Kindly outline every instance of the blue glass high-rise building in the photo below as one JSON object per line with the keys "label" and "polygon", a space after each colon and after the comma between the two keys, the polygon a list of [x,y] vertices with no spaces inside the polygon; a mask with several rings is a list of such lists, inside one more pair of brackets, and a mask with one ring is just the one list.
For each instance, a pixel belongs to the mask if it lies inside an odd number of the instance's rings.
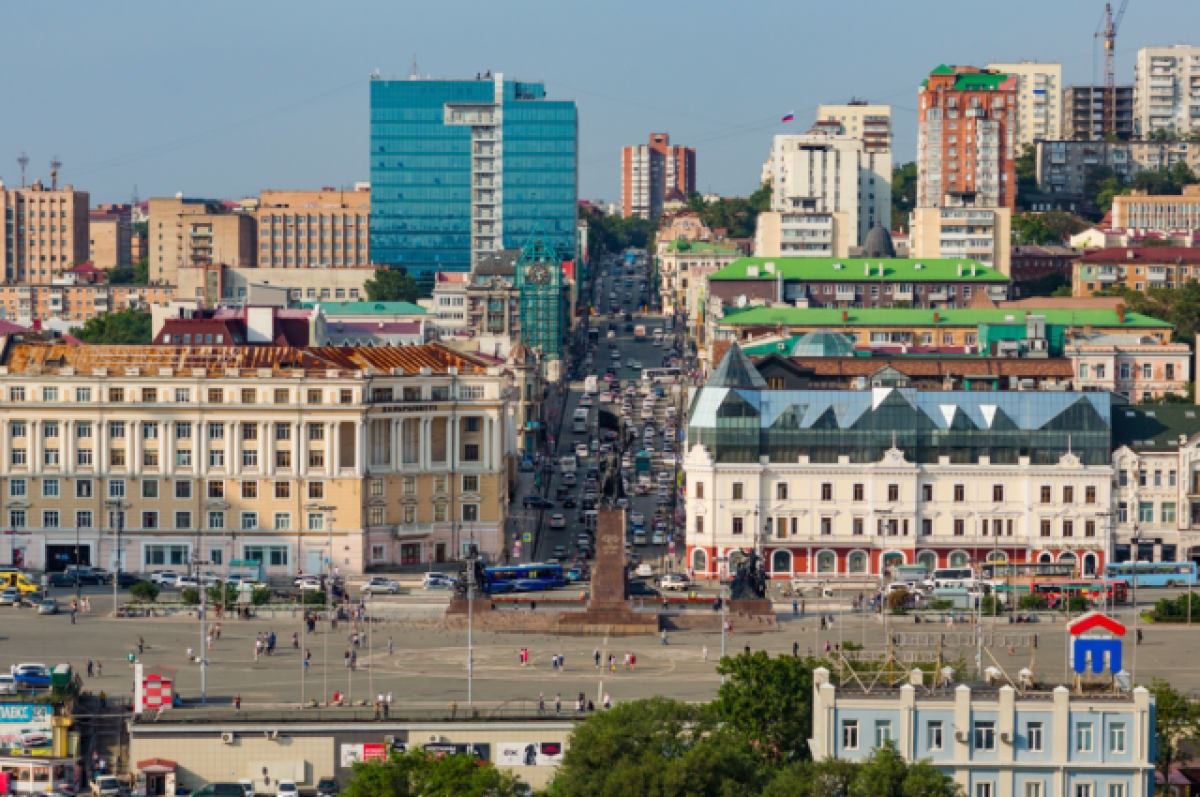
{"label": "blue glass high-rise building", "polygon": [[407,79],[372,79],[370,94],[371,250],[374,263],[403,267],[427,287],[436,271],[464,271],[505,249],[521,249],[536,226],[550,241],[561,259],[574,259],[577,205],[577,110],[574,101],[546,100],[544,84],[514,81],[497,74],[471,80]]}

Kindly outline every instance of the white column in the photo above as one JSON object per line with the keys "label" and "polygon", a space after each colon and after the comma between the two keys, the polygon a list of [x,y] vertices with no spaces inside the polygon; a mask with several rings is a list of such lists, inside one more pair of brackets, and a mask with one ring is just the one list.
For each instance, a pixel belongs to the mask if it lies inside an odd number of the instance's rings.
{"label": "white column", "polygon": [[308,425],[302,421],[297,424],[299,436],[293,447],[294,454],[298,454],[294,472],[299,476],[305,476],[308,471],[308,454],[309,450],[308,431]]}
{"label": "white column", "polygon": [[11,442],[10,427],[11,421],[3,418],[0,422],[0,453],[2,453],[2,457],[0,457],[0,475],[6,475],[9,473],[11,460]]}
{"label": "white column", "polygon": [[238,422],[230,422],[227,431],[228,436],[227,443],[228,457],[226,473],[232,476],[237,476],[240,472],[240,464],[239,460],[240,452],[240,444],[238,439],[239,431],[239,426]]}
{"label": "white column", "polygon": [[491,447],[491,428],[490,430],[491,418],[488,414],[481,417],[481,434],[482,438],[481,455],[481,461],[480,465],[485,469],[490,469]]}
{"label": "white column", "polygon": [[493,470],[498,470],[503,459],[504,453],[504,442],[503,438],[504,416],[502,409],[497,416],[492,419],[493,427],[493,437],[492,462],[489,463],[489,467]]}
{"label": "white column", "polygon": [[340,445],[340,424],[335,422],[327,422],[326,425],[327,432],[326,437],[327,456],[326,467],[327,474],[331,477],[336,477],[338,470],[338,456]]}
{"label": "white column", "polygon": [[40,421],[29,421],[27,433],[30,435],[29,439],[27,471],[31,474],[40,474],[42,471],[41,456],[41,438],[42,430]]}
{"label": "white column", "polygon": [[261,472],[268,476],[273,476],[275,473],[274,461],[275,441],[275,424],[271,422],[264,423],[264,432],[266,439],[264,442],[266,459],[262,464],[262,468]]}
{"label": "white column", "polygon": [[108,446],[107,442],[108,432],[107,423],[101,415],[94,428],[94,449],[93,472],[98,475],[103,475],[109,473]]}
{"label": "white column", "polygon": [[390,424],[389,428],[391,444],[391,472],[395,473],[400,471],[402,463],[402,454],[401,454],[403,438],[402,433],[402,419],[392,418],[389,422]]}
{"label": "white column", "polygon": [[428,470],[431,466],[432,460],[431,437],[431,429],[432,419],[427,416],[418,417],[418,460],[422,470]]}
{"label": "white column", "polygon": [[367,431],[366,424],[360,419],[355,421],[355,467],[354,472],[355,478],[362,478],[367,468]]}
{"label": "white column", "polygon": [[75,470],[73,450],[75,421],[69,420],[64,420],[61,424],[60,433],[61,437],[60,450],[60,471],[69,476],[73,474]]}
{"label": "white column", "polygon": [[260,422],[258,425],[258,439],[256,448],[258,453],[258,474],[268,474],[266,458],[269,448],[269,442],[267,438],[271,430],[271,424]]}
{"label": "white column", "polygon": [[194,441],[193,448],[193,475],[200,476],[207,472],[208,441],[207,423],[203,416],[201,416],[196,426],[196,431],[197,437]]}
{"label": "white column", "polygon": [[458,463],[457,448],[457,443],[458,433],[457,429],[460,418],[456,415],[452,415],[447,420],[447,466],[450,471],[455,471]]}
{"label": "white column", "polygon": [[173,475],[174,469],[175,423],[166,420],[162,425],[161,433],[162,437],[160,443],[160,472],[167,476]]}

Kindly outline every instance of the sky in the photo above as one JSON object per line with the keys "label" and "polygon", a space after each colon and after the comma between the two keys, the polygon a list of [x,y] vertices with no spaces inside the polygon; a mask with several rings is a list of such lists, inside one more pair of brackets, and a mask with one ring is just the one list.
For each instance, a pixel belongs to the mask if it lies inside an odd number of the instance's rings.
{"label": "sky", "polygon": [[[466,78],[488,69],[524,80],[545,80],[548,98],[578,101],[580,199],[619,201],[621,146],[645,143],[651,132],[667,132],[673,142],[697,149],[697,189],[731,197],[755,190],[773,134],[806,132],[820,103],[840,103],[855,97],[893,105],[896,162],[915,158],[917,86],[938,63],[979,65],[1026,60],[1061,62],[1066,86],[1102,81],[1101,50],[1094,37],[1105,6],[1097,0],[843,0],[836,2],[805,0],[551,2],[546,0],[400,2],[288,0],[90,3],[43,1],[6,4],[0,40],[0,175],[6,186],[20,186],[19,153],[29,154],[28,179],[49,179],[51,157],[61,158],[60,181],[90,192],[93,205],[172,195],[236,199],[268,189],[313,189],[368,180],[368,76],[406,77],[416,65],[423,76]],[[1131,0],[1117,38],[1117,83],[1130,84],[1138,47],[1200,42],[1200,4],[1195,0]]]}

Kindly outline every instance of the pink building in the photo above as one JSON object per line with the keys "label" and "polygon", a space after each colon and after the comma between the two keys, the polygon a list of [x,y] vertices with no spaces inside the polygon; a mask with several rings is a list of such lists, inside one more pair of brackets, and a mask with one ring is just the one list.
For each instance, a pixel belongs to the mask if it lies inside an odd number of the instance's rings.
{"label": "pink building", "polygon": [[1191,378],[1191,349],[1184,343],[1160,343],[1151,337],[1133,334],[1093,334],[1074,337],[1064,347],[1064,353],[1073,363],[1077,386],[1084,390],[1104,390],[1121,394],[1135,403],[1172,394],[1185,395]]}

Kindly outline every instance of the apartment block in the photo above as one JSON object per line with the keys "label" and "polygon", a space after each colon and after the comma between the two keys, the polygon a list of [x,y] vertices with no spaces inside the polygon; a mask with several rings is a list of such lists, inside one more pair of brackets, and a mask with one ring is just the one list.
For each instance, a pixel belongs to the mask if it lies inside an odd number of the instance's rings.
{"label": "apartment block", "polygon": [[1151,141],[1134,140],[1130,141],[1047,141],[1037,143],[1037,175],[1039,191],[1047,195],[1076,201],[1084,212],[1091,210],[1083,206],[1084,185],[1091,171],[1099,167],[1107,167],[1127,181],[1142,170],[1157,171],[1182,162],[1194,170],[1200,169],[1200,148],[1193,142],[1179,140]]}
{"label": "apartment block", "polygon": [[120,267],[127,267],[133,264],[133,230],[131,205],[102,205],[89,213],[89,260],[95,267],[107,270]]}
{"label": "apartment block", "polygon": [[1134,87],[1129,85],[1112,87],[1096,86],[1078,86],[1068,87],[1063,90],[1063,118],[1061,138],[1076,141],[1098,141],[1114,136],[1121,140],[1128,140],[1133,137],[1134,123]]}
{"label": "apartment block", "polygon": [[178,285],[181,277],[180,271],[187,268],[204,269],[216,265],[254,268],[257,264],[256,220],[253,216],[232,210],[225,202],[213,200],[177,197],[170,198],[150,198],[148,205],[149,276],[151,283]]}
{"label": "apartment block", "polygon": [[701,311],[701,296],[705,294],[709,277],[742,257],[738,249],[713,243],[678,238],[659,250],[658,261],[659,291],[666,313],[683,311],[695,318]]}
{"label": "apartment block", "polygon": [[851,226],[849,212],[793,212],[765,211],[759,214],[756,222],[754,255],[758,257],[848,257],[851,247],[856,246],[857,229]]}
{"label": "apartment block", "polygon": [[[990,665],[971,683],[955,682],[953,667],[926,673],[916,666],[900,679],[844,680],[836,685],[824,666],[813,671],[813,727],[811,749],[814,760],[865,761],[875,749],[891,743],[905,762],[923,761],[952,778],[958,794],[974,797],[1153,797],[1155,789],[1155,697],[1145,687],[1100,691],[1050,683],[1041,667],[1035,682],[1032,669],[1022,669],[1013,679]],[[1099,613],[1083,616],[1068,629],[1074,634],[1096,630],[1126,629]],[[929,633],[929,644],[941,644],[942,636]],[[1120,641],[1110,661],[1120,662]],[[1116,673],[1106,671],[1099,679],[1115,680]],[[1104,662],[1092,661],[1093,673],[1103,668]]]}
{"label": "apartment block", "polygon": [[1185,135],[1200,129],[1200,47],[1180,44],[1166,47],[1148,47],[1139,49],[1135,65],[1134,100],[1134,132],[1138,137],[1147,138],[1158,133]]}
{"label": "apartment block", "polygon": [[490,363],[437,346],[299,349],[282,346],[143,347],[36,345],[7,340],[0,383],[6,413],[0,424],[0,489],[5,498],[5,524],[17,532],[6,555],[32,569],[62,569],[79,545],[79,561],[139,572],[162,568],[186,571],[197,554],[218,567],[235,559],[260,561],[273,576],[320,571],[326,558],[347,574],[378,564],[439,562],[457,559],[474,544],[492,561],[501,554],[512,446],[505,393],[508,377]]}
{"label": "apartment block", "polygon": [[89,221],[90,197],[87,192],[76,191],[71,184],[59,189],[47,190],[39,179],[28,188],[8,189],[0,181],[0,211],[5,223],[4,265],[5,282],[48,284],[64,270],[87,261],[89,257]]}
{"label": "apartment block", "polygon": [[788,223],[780,218],[781,252],[784,244],[793,245],[786,252],[795,256],[833,257],[838,234],[834,214],[844,214],[844,233],[855,247],[864,245],[868,234],[877,224],[890,225],[892,156],[889,151],[869,152],[862,138],[851,135],[814,134],[774,136],[770,158],[773,172],[772,212],[788,214]]}
{"label": "apartment block", "polygon": [[1014,125],[1017,148],[1025,144],[1032,144],[1038,140],[1061,138],[1063,117],[1062,100],[1062,65],[1055,63],[1039,63],[1035,61],[1024,61],[1017,63],[1003,64],[991,63],[985,69],[1017,77],[1017,112],[1014,118]]}
{"label": "apartment block", "polygon": [[819,105],[817,111],[817,122],[839,122],[841,127],[841,134],[862,139],[866,153],[890,153],[892,146],[891,106],[870,104],[866,101],[855,99],[844,105]]}
{"label": "apartment block", "polygon": [[1076,384],[1080,389],[1109,391],[1135,403],[1170,396],[1185,396],[1191,379],[1192,349],[1185,343],[1162,343],[1149,337],[1133,334],[1113,335],[1086,330],[1081,334],[1073,336],[1063,352],[1073,362]]}
{"label": "apartment block", "polygon": [[1155,246],[1134,248],[1110,248],[1087,252],[1075,261],[1073,269],[1072,294],[1077,297],[1090,297],[1098,291],[1109,290],[1118,286],[1141,292],[1154,288],[1176,288],[1188,281],[1200,280],[1200,248]]}
{"label": "apartment block", "polygon": [[369,265],[370,261],[370,211],[371,197],[369,191],[293,191],[263,190],[256,214],[258,221],[258,267],[263,269],[296,268],[337,268]]}
{"label": "apartment block", "polygon": [[1012,210],[1008,207],[981,207],[970,204],[968,199],[961,195],[949,195],[945,207],[916,207],[910,215],[910,257],[915,259],[930,258],[945,259],[968,258],[976,260],[1006,276],[1012,276],[1011,261],[1011,226]]}
{"label": "apartment block", "polygon": [[1117,229],[1130,230],[1174,231],[1194,231],[1200,228],[1200,185],[1183,186],[1183,195],[1149,195],[1143,190],[1135,190],[1128,195],[1121,195],[1113,198],[1112,213],[1112,226]]}
{"label": "apartment block", "polygon": [[1014,208],[1017,193],[1015,170],[1019,82],[1017,76],[973,67],[939,65],[923,83],[919,92],[918,171],[917,208],[934,208],[947,205]]}
{"label": "apartment block", "polygon": [[428,290],[438,271],[469,271],[474,264],[503,249],[520,249],[537,230],[549,239],[561,261],[576,257],[578,134],[576,102],[547,99],[543,81],[519,81],[488,72],[473,79],[371,79],[370,88],[371,137],[369,150],[373,225],[369,250],[376,264],[406,268]]}
{"label": "apartment block", "polygon": [[669,192],[676,189],[685,197],[695,190],[696,154],[693,148],[670,145],[668,133],[653,133],[646,145],[622,147],[622,213],[624,217],[634,216],[645,219],[658,219],[663,213],[664,203]]}

